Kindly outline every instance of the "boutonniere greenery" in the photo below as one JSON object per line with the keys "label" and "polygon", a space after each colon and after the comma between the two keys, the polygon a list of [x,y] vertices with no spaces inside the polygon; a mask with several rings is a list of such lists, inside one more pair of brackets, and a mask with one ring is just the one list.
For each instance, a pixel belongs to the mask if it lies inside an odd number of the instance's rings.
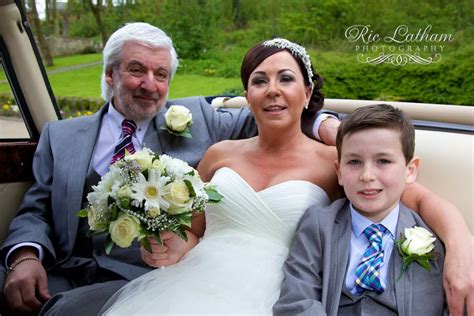
{"label": "boutonniere greenery", "polygon": [[429,231],[422,227],[415,226],[411,228],[405,228],[404,234],[400,234],[400,239],[394,241],[402,258],[403,263],[398,280],[408,268],[411,263],[415,262],[428,271],[431,271],[432,267],[429,261],[437,257],[438,254],[434,251],[434,243],[436,239]]}
{"label": "boutonniere greenery", "polygon": [[186,107],[179,105],[172,105],[167,111],[164,116],[166,124],[167,125],[160,128],[167,131],[171,134],[176,136],[188,138],[192,138],[192,136],[189,128],[192,124],[192,115],[190,111]]}

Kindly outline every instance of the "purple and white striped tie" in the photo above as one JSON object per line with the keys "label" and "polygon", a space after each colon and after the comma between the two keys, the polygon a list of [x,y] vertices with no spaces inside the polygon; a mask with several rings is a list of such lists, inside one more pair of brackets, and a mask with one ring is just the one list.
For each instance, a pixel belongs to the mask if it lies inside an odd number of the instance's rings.
{"label": "purple and white striped tie", "polygon": [[136,123],[134,121],[125,119],[122,123],[122,137],[117,145],[116,145],[111,163],[112,164],[121,159],[125,156],[125,151],[127,151],[131,154],[135,153],[135,149],[132,142],[132,136],[135,132],[137,127]]}

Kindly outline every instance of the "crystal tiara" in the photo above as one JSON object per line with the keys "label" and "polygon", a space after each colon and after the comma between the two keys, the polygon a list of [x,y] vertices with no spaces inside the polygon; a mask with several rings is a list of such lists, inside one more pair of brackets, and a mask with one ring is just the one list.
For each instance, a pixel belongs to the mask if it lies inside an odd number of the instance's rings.
{"label": "crystal tiara", "polygon": [[285,39],[281,38],[273,38],[275,39],[265,41],[262,45],[268,47],[275,47],[283,49],[288,49],[292,54],[294,56],[300,59],[303,63],[306,69],[308,76],[308,81],[310,82],[311,88],[314,88],[314,84],[312,79],[313,75],[310,58],[306,51],[304,47]]}

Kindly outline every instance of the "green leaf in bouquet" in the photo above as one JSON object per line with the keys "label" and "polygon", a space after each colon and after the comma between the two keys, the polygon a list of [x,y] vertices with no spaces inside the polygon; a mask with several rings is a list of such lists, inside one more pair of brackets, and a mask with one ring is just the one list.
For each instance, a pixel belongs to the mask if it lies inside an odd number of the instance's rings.
{"label": "green leaf in bouquet", "polygon": [[152,253],[151,245],[149,240],[147,239],[149,238],[144,238],[140,240],[141,245],[143,246],[145,250],[146,250],[150,253]]}
{"label": "green leaf in bouquet", "polygon": [[113,247],[114,243],[112,239],[110,234],[108,234],[105,241],[105,251],[107,255],[110,255],[111,251]]}
{"label": "green leaf in bouquet", "polygon": [[100,230],[89,230],[86,234],[87,237],[91,237],[104,234],[104,233],[108,233],[108,227],[102,228],[102,226]]}
{"label": "green leaf in bouquet", "polygon": [[178,229],[174,231],[173,232],[185,241],[187,242],[188,241],[187,234],[186,235],[185,230],[181,229]]}
{"label": "green leaf in bouquet", "polygon": [[130,198],[126,197],[122,197],[124,198],[119,198],[119,204],[121,208],[129,208],[130,206]]}
{"label": "green leaf in bouquet", "polygon": [[76,215],[77,216],[80,218],[87,218],[88,214],[88,209],[86,208],[84,209],[82,209],[77,212]]}
{"label": "green leaf in bouquet", "polygon": [[213,203],[217,203],[221,201],[224,196],[220,194],[217,190],[215,186],[208,184],[206,184],[204,188],[209,199],[209,202]]}
{"label": "green leaf in bouquet", "polygon": [[149,174],[148,169],[146,169],[142,171],[142,173],[146,180],[149,180],[148,175]]}
{"label": "green leaf in bouquet", "polygon": [[163,242],[159,233],[160,232],[153,232],[153,234],[152,234],[157,242],[158,244],[163,245]]}
{"label": "green leaf in bouquet", "polygon": [[111,206],[111,221],[115,221],[118,217],[119,210],[117,205],[116,204],[113,204],[112,208]]}
{"label": "green leaf in bouquet", "polygon": [[187,213],[183,213],[176,215],[176,218],[179,224],[182,225],[189,227],[191,227],[192,221],[192,212],[185,212]]}
{"label": "green leaf in bouquet", "polygon": [[190,197],[195,197],[196,195],[196,193],[192,185],[191,181],[190,181],[186,179],[185,178],[184,182],[186,185],[188,189]]}

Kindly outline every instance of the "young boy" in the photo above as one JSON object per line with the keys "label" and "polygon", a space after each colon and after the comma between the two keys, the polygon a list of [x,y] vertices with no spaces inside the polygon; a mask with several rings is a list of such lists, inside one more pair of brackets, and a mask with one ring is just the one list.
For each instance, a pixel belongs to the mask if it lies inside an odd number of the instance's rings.
{"label": "young boy", "polygon": [[[430,261],[431,273],[413,261],[401,275],[403,260],[394,241],[404,235],[405,229],[417,226],[426,228],[420,217],[400,202],[400,197],[406,185],[415,182],[419,160],[414,156],[414,128],[401,110],[396,109],[389,105],[381,104],[357,109],[343,121],[338,131],[336,142],[339,157],[336,166],[339,182],[343,186],[347,197],[336,201],[323,211],[315,207],[309,208],[301,220],[289,256],[284,267],[284,279],[279,299],[274,306],[274,315],[441,315],[447,311],[442,283],[442,272],[444,255],[443,248],[438,240],[434,244],[438,256]],[[412,247],[419,243],[431,244],[433,240],[429,235],[412,241]],[[422,254],[431,251],[429,246],[425,251],[421,250]]]}

